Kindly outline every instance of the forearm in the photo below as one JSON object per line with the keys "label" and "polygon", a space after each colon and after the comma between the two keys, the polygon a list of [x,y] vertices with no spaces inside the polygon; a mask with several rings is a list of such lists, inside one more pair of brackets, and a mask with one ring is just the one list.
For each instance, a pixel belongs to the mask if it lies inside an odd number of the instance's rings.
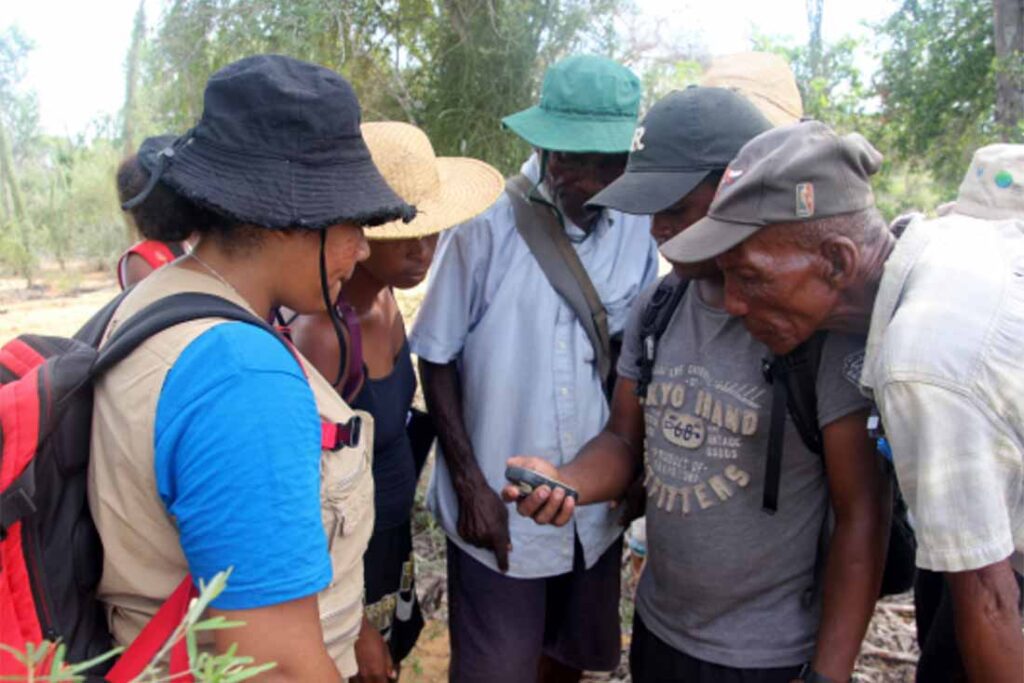
{"label": "forearm", "polygon": [[636,475],[641,455],[628,441],[606,428],[586,444],[572,461],[559,469],[559,478],[576,489],[579,494],[578,503],[582,505],[620,499],[624,494]]}
{"label": "forearm", "polygon": [[419,366],[426,406],[434,424],[438,440],[457,495],[486,481],[475,458],[472,445],[463,419],[461,385],[458,369],[454,361],[443,365],[419,359]]}
{"label": "forearm", "polygon": [[1024,641],[1019,606],[1019,589],[1008,560],[972,571],[946,574],[954,600],[955,627],[959,648],[969,680],[988,683],[1019,683],[1024,669]]}
{"label": "forearm", "polygon": [[873,614],[880,587],[886,549],[888,521],[886,517],[884,525],[871,523],[875,520],[838,520],[832,536],[824,576],[822,617],[819,627],[815,654],[812,664],[816,671],[836,681],[845,681],[850,679],[858,652]]}

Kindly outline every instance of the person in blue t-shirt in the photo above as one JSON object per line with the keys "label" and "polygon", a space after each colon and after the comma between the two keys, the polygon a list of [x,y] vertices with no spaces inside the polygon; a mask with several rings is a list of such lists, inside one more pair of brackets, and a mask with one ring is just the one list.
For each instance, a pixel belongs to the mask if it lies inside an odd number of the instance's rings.
{"label": "person in blue t-shirt", "polygon": [[[356,673],[353,648],[362,609],[361,559],[373,522],[367,433],[324,443],[321,425],[353,425],[351,410],[305,360],[260,325],[207,319],[179,325],[153,336],[103,377],[96,387],[89,484],[90,507],[104,546],[104,568],[99,588],[117,644],[129,643],[186,574],[198,583],[231,568],[227,587],[211,604],[210,613],[243,623],[237,628],[214,631],[203,645],[221,653],[236,642],[238,654],[275,664],[275,681],[337,681]],[[151,274],[128,293],[112,318],[108,334],[141,308],[183,291],[221,296],[266,321],[278,305],[307,314],[328,310],[341,285],[369,252],[362,229],[415,215],[415,210],[388,187],[373,163],[359,131],[360,107],[347,81],[323,67],[280,56],[254,56],[228,65],[210,77],[200,124],[160,152],[150,182],[137,199],[158,187],[186,203],[202,218],[197,225],[164,225],[158,239],[178,241],[197,228],[199,242],[187,256]]]}

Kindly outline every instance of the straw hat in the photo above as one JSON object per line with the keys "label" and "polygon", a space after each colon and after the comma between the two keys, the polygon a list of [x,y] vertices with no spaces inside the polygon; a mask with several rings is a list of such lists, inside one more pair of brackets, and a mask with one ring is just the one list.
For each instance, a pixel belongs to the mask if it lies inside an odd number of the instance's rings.
{"label": "straw hat", "polygon": [[761,52],[742,52],[714,58],[701,81],[700,85],[733,89],[751,101],[774,126],[787,125],[800,120],[804,112],[801,98],[793,72],[786,60],[779,55]]}
{"label": "straw hat", "polygon": [[368,122],[361,125],[362,135],[370,151],[373,161],[391,188],[408,203],[417,207],[417,215],[411,222],[394,221],[366,231],[368,240],[392,240],[418,238],[437,233],[471,219],[491,206],[504,190],[504,180],[500,172],[484,162],[472,158],[437,157],[426,134],[415,126],[401,122]]}

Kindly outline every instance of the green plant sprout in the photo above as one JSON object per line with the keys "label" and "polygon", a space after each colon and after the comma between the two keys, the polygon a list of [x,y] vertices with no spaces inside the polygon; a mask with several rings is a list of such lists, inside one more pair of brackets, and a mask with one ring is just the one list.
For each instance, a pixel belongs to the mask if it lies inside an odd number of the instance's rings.
{"label": "green plant sprout", "polygon": [[[232,567],[215,575],[208,583],[200,579],[198,596],[193,598],[183,619],[162,648],[133,683],[172,683],[184,674],[173,676],[166,671],[165,662],[172,648],[184,638],[186,644],[191,673],[197,681],[204,683],[235,683],[251,679],[275,667],[275,662],[255,664],[252,657],[239,655],[235,644],[219,655],[200,650],[197,639],[200,632],[229,629],[244,625],[243,621],[230,621],[220,616],[203,619],[203,615],[208,606],[226,587]],[[24,652],[5,644],[0,644],[0,650],[9,654],[25,667],[25,674],[0,676],[0,681],[22,681],[28,683],[68,683],[85,681],[87,672],[95,666],[119,656],[125,648],[119,647],[87,661],[72,663],[66,661],[66,645],[43,641],[39,643],[26,643]],[[40,673],[40,669],[49,657],[51,658],[48,673]]]}

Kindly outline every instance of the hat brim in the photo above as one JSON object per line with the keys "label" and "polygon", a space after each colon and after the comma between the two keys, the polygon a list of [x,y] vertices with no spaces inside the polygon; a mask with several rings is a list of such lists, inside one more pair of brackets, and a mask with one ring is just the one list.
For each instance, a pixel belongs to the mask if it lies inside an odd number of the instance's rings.
{"label": "hat brim", "polygon": [[469,158],[440,157],[436,159],[440,189],[436,195],[417,202],[417,216],[411,222],[393,221],[375,228],[366,234],[369,241],[413,239],[435,234],[467,221],[488,209],[500,196],[504,188],[504,180],[500,172],[484,162]]}
{"label": "hat brim", "polygon": [[190,199],[241,222],[274,229],[291,228],[321,229],[341,223],[353,223],[365,226],[378,225],[410,215],[414,210],[390,188],[368,155],[365,160],[336,164],[309,165],[277,158],[246,154],[211,146],[194,136],[187,144],[176,145],[162,180]]}
{"label": "hat brim", "polygon": [[710,171],[632,171],[628,170],[586,203],[588,207],[601,207],[615,209],[629,214],[652,215],[669,208],[691,192],[706,178]]}
{"label": "hat brim", "polygon": [[503,118],[502,124],[534,147],[546,150],[576,153],[625,153],[629,151],[636,126],[636,118],[577,116],[560,114],[535,106]]}
{"label": "hat brim", "polygon": [[660,252],[669,262],[685,264],[703,262],[716,257],[744,241],[765,226],[722,221],[708,216],[698,221],[661,245]]}

